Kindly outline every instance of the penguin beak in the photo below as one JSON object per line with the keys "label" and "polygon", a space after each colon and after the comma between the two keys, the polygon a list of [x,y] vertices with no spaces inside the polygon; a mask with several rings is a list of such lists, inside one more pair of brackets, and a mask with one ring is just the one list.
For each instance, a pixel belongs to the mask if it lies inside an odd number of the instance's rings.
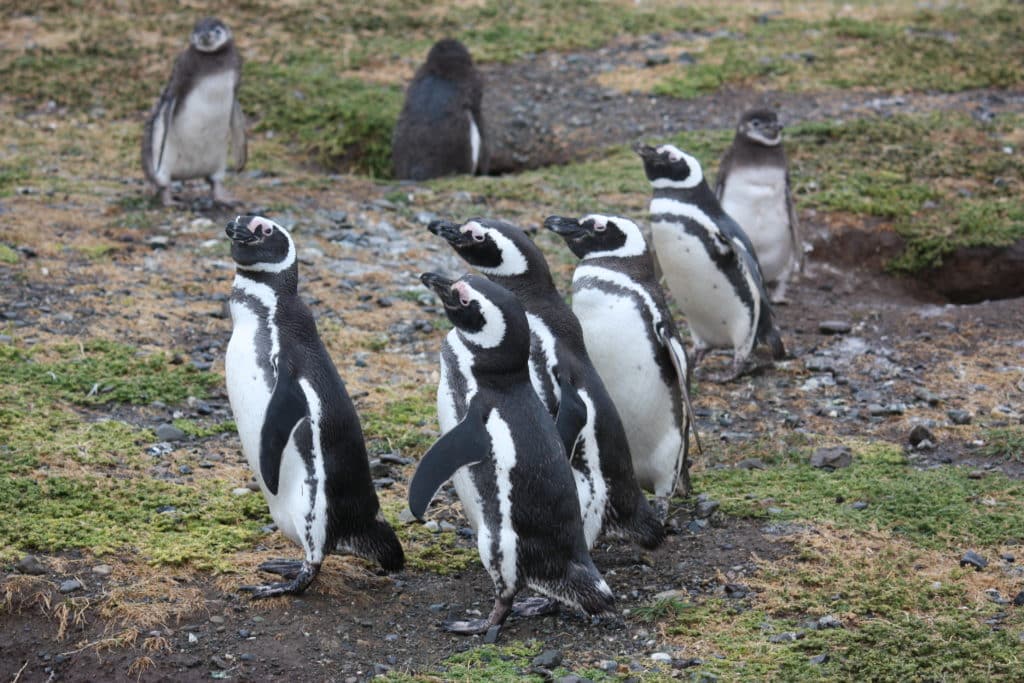
{"label": "penguin beak", "polygon": [[420,274],[420,279],[426,286],[434,291],[447,308],[457,308],[459,305],[459,294],[452,289],[454,281],[432,272]]}
{"label": "penguin beak", "polygon": [[468,235],[460,231],[460,225],[450,221],[440,220],[434,220],[428,226],[428,230],[435,235],[442,237],[454,247],[463,246],[473,242],[472,238]]}
{"label": "penguin beak", "polygon": [[643,160],[655,159],[659,158],[660,155],[655,148],[645,144],[638,142],[633,145],[633,151],[639,155]]}
{"label": "penguin beak", "polygon": [[579,237],[584,230],[577,219],[558,216],[550,216],[544,220],[544,227],[567,239]]}
{"label": "penguin beak", "polygon": [[232,241],[239,244],[247,244],[259,241],[259,236],[248,227],[255,216],[239,216],[227,224],[225,232]]}

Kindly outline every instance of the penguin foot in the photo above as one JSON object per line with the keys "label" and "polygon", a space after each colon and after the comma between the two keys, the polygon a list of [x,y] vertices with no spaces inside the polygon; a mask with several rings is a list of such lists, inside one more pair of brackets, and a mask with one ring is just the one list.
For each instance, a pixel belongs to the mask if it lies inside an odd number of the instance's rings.
{"label": "penguin foot", "polygon": [[478,635],[487,632],[491,625],[489,619],[481,619],[459,620],[453,620],[444,622],[443,627],[446,631],[460,635]]}
{"label": "penguin foot", "polygon": [[240,591],[251,593],[253,599],[259,599],[284,595],[297,595],[303,593],[316,577],[319,571],[319,566],[304,561],[296,575],[289,581],[271,583],[259,586],[253,586],[247,585],[238,587]]}
{"label": "penguin foot", "polygon": [[665,524],[668,517],[669,509],[669,496],[656,496],[653,500],[651,504],[659,520],[663,524]]}
{"label": "penguin foot", "polygon": [[292,560],[280,558],[276,558],[260,564],[259,569],[264,572],[276,574],[288,580],[294,580],[300,573],[304,562],[297,560]]}
{"label": "penguin foot", "polygon": [[443,626],[446,631],[461,635],[473,635],[486,634],[485,642],[492,643],[496,641],[502,625],[512,610],[512,598],[505,599],[497,596],[491,613],[487,619],[455,620],[445,621]]}
{"label": "penguin foot", "polygon": [[177,201],[172,197],[170,187],[159,187],[158,197],[163,207],[171,207],[180,206],[181,202]]}
{"label": "penguin foot", "polygon": [[512,606],[512,614],[517,617],[535,617],[554,613],[559,611],[559,604],[556,600],[545,597],[531,597],[520,601],[516,601]]}
{"label": "penguin foot", "polygon": [[239,206],[240,202],[224,189],[223,185],[218,181],[212,181],[211,179],[210,183],[212,191],[211,196],[214,202],[229,207]]}

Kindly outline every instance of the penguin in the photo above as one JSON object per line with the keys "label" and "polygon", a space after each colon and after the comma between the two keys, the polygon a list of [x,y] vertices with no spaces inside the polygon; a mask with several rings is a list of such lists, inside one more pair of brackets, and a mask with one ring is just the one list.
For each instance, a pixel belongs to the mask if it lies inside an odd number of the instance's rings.
{"label": "penguin", "polygon": [[[451,479],[475,533],[481,561],[494,581],[496,596],[489,618],[446,622],[445,629],[465,635],[493,631],[494,638],[513,608],[513,597],[526,586],[553,600],[596,616],[612,612],[615,597],[591,560],[584,534],[573,474],[555,425],[532,388],[528,367],[530,332],[523,307],[511,292],[481,276],[467,275],[455,281],[427,272],[420,279],[438,295],[454,328],[446,335],[441,354],[441,378],[438,389],[438,417],[443,436],[422,456],[408,489],[410,511],[421,520],[433,495],[447,479]],[[543,601],[523,607],[524,615],[541,611]]]}
{"label": "penguin", "polygon": [[241,74],[241,57],[236,49],[230,29],[217,18],[206,18],[197,22],[190,37],[190,45],[175,61],[171,77],[147,120],[142,141],[142,164],[145,175],[158,189],[158,195],[164,207],[174,204],[169,188],[172,181],[205,177],[210,182],[213,201],[229,204],[234,201],[221,184],[229,165],[229,146],[231,167],[238,172],[244,167],[247,156],[244,116],[237,97]]}
{"label": "penguin", "polygon": [[489,165],[488,141],[481,109],[483,81],[466,47],[455,39],[443,39],[433,45],[424,64],[418,69],[406,92],[404,104],[393,132],[392,141],[393,172],[396,179],[423,180],[453,174],[487,174]]}
{"label": "penguin", "polygon": [[231,241],[231,253],[237,267],[230,300],[233,331],[226,351],[225,366],[228,395],[245,458],[253,471],[280,532],[304,549],[304,561],[277,560],[260,565],[262,570],[283,575],[286,581],[242,588],[258,598],[302,593],[315,578],[326,554],[337,549],[375,560],[388,573],[402,569],[405,555],[392,528],[381,518],[359,419],[343,383],[318,334],[313,315],[297,294],[298,272],[295,243],[287,231],[266,217],[240,216],[227,225],[226,232]]}
{"label": "penguin", "polygon": [[645,548],[657,548],[665,538],[664,527],[641,490],[635,476],[627,438],[618,411],[586,349],[581,325],[557,290],[542,252],[520,228],[504,221],[477,218],[460,225],[446,221],[433,221],[428,227],[431,232],[444,238],[464,260],[517,296],[525,308],[531,334],[530,371],[532,386],[553,417],[574,470],[588,548],[592,547],[603,528],[624,535]]}
{"label": "penguin", "polygon": [[694,342],[694,366],[698,365],[710,347],[732,348],[732,371],[708,377],[714,381],[729,381],[741,375],[755,342],[767,343],[775,360],[785,357],[785,347],[773,319],[773,314],[754,249],[741,227],[723,210],[705,180],[700,164],[695,158],[672,145],[667,144],[656,147],[637,145],[635,150],[643,160],[645,172],[654,190],[650,206],[652,240],[669,289],[687,320]]}
{"label": "penguin", "polygon": [[572,309],[581,324],[586,348],[622,418],[638,484],[655,495],[655,508],[663,522],[667,516],[669,500],[675,492],[685,497],[691,494],[689,471],[689,436],[693,414],[689,399],[690,367],[687,354],[655,274],[653,259],[639,226],[625,217],[590,214],[578,219],[550,215],[543,226],[561,236],[580,261],[573,274]]}
{"label": "penguin", "polygon": [[775,111],[768,109],[750,109],[740,117],[732,144],[723,155],[716,178],[715,193],[724,211],[738,222],[750,239],[762,268],[765,281],[772,289],[770,298],[774,304],[786,303],[785,295],[789,278],[803,269],[803,249],[799,223],[794,205],[786,154],[782,142],[782,126]]}

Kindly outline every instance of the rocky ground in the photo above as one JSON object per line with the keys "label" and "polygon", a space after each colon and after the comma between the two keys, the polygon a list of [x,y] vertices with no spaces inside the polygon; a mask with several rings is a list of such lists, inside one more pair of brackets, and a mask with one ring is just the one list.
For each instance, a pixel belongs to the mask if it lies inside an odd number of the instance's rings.
{"label": "rocky ground", "polygon": [[[492,583],[477,563],[451,574],[413,569],[385,578],[358,562],[333,557],[315,587],[300,599],[253,603],[234,589],[256,577],[251,565],[223,576],[169,566],[142,567],[127,554],[99,557],[75,551],[42,556],[9,573],[0,654],[0,674],[11,680],[236,680],[357,681],[383,673],[470,678],[473,669],[451,669],[450,655],[479,647],[481,638],[454,637],[438,628],[441,620],[489,610]],[[793,303],[777,312],[792,358],[725,385],[701,384],[694,399],[706,455],[695,458],[694,485],[701,491],[701,473],[718,468],[757,468],[792,441],[832,446],[853,439],[902,444],[917,468],[964,465],[982,477],[999,472],[1016,479],[1024,475],[1021,459],[993,456],[980,446],[978,430],[1020,425],[1024,408],[1020,299],[961,306],[947,304],[923,287],[854,266],[820,238],[806,275],[790,289]],[[20,260],[0,268],[5,344],[112,337],[142,346],[183,349],[181,360],[207,372],[223,372],[223,348],[230,332],[224,306],[231,274],[221,229],[230,213],[196,202],[182,210],[127,209],[121,198],[149,192],[126,177],[119,193],[40,196],[29,189],[0,206]],[[374,387],[436,384],[441,313],[415,277],[422,271],[462,272],[461,264],[424,229],[432,216],[511,212],[541,221],[534,205],[478,195],[470,179],[458,192],[379,184],[352,177],[289,180],[255,170],[230,183],[248,212],[264,212],[294,230],[300,246],[301,285],[361,412],[376,410],[385,401]],[[593,556],[618,597],[621,618],[592,622],[572,614],[509,621],[501,642],[539,642],[542,653],[507,673],[592,677],[688,676],[716,653],[695,637],[684,639],[652,624],[650,608],[670,598],[722,597],[740,614],[759,600],[751,585],[763,564],[791,554],[791,526],[772,522],[773,500],[763,500],[766,518],[724,516],[707,498],[681,503],[673,514],[673,535],[655,552],[641,552],[618,540],[602,541]],[[588,81],[607,62],[657,51],[657,42],[584,55],[542,55],[518,65],[486,68],[489,80],[506,83],[504,109],[574,106],[528,117],[559,122],[529,140],[553,140],[546,158],[532,146],[527,153],[540,162],[576,157],[572,147],[594,150],[609,142],[688,127],[730,126],[740,106],[764,95],[733,91],[688,102],[616,95]],[[876,93],[772,95],[792,121],[900,109],[953,109],[980,112],[1024,107],[1020,94],[977,92],[957,95],[886,97]],[[244,489],[247,478],[233,433],[191,440],[166,430],[151,444],[152,476],[186,484],[211,477]],[[151,581],[166,582],[166,600],[187,603],[175,619],[143,626],[119,640],[125,626],[96,609],[118,590]],[[189,405],[82,409],[84,420],[108,413],[135,424],[157,427],[177,416],[228,416],[224,392]],[[374,467],[383,498],[399,498],[414,467],[410,460],[396,456]],[[455,548],[473,548],[457,505],[444,505],[432,516],[441,534],[453,534]],[[565,287],[572,263],[555,239],[538,236]],[[294,553],[276,534],[269,534],[258,553]],[[813,233],[828,235],[813,215],[803,216]],[[1020,573],[1007,573],[1006,585],[1021,585]],[[381,340],[370,351],[360,344],[368,338]],[[101,259],[88,249],[102,245]]]}

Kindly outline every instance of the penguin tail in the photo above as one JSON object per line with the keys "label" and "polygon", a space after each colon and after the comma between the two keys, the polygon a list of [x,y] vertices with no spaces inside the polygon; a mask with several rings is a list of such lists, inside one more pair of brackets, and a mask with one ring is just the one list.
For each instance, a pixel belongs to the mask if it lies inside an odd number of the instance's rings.
{"label": "penguin tail", "polygon": [[778,329],[773,325],[766,336],[766,342],[770,348],[773,360],[781,360],[785,358],[787,354],[786,349]]}
{"label": "penguin tail", "polygon": [[592,615],[605,615],[613,613],[615,609],[614,595],[588,556],[568,562],[564,577],[556,581],[528,581],[528,585],[535,590],[551,598]]}
{"label": "penguin tail", "polygon": [[375,519],[368,528],[355,534],[344,541],[354,554],[378,562],[386,572],[391,573],[403,570],[405,559],[403,549],[393,529],[387,522],[380,519]]}
{"label": "penguin tail", "polygon": [[666,535],[665,529],[657,513],[647,500],[642,494],[637,494],[637,502],[632,515],[625,519],[621,517],[613,523],[619,532],[645,549],[653,549],[659,547],[665,539]]}

